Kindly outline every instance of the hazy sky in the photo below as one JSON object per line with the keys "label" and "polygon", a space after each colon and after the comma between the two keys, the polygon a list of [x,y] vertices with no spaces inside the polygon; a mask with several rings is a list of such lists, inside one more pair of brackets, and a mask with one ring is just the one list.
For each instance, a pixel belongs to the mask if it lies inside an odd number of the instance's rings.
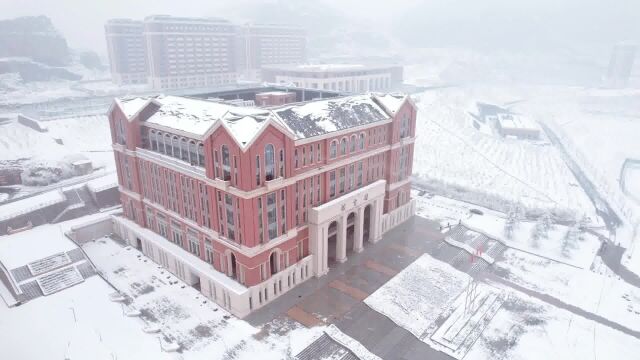
{"label": "hazy sky", "polygon": [[[288,7],[284,21],[296,22],[296,12],[313,12],[314,7],[322,7],[323,14],[331,13],[357,25],[359,30],[384,31],[410,43],[426,39],[420,46],[445,46],[450,43],[454,46],[465,46],[487,42],[488,46],[503,42],[521,42],[550,43],[557,42],[561,46],[567,46],[576,40],[589,40],[611,42],[630,39],[640,41],[640,0],[384,0],[0,0],[0,18],[10,18],[29,15],[45,15],[51,18],[56,28],[66,37],[69,44],[72,48],[89,49],[105,54],[105,46],[103,25],[108,18],[123,17],[139,19],[152,14],[168,14],[180,16],[215,16],[237,21],[248,21],[262,13],[265,5]],[[314,29],[315,35],[325,29]],[[325,25],[328,32],[333,23]]]}

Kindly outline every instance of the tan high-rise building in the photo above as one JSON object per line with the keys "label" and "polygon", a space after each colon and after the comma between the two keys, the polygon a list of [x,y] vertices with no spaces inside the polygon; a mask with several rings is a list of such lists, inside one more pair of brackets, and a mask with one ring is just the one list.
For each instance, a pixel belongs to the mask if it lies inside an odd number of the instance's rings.
{"label": "tan high-rise building", "polygon": [[206,87],[235,83],[237,78],[234,64],[235,56],[235,39],[237,31],[236,27],[226,20],[214,18],[187,18],[158,15],[145,18],[144,23],[144,34],[149,65],[149,83],[156,89],[168,89]]}
{"label": "tan high-rise building", "polygon": [[237,60],[238,70],[246,79],[255,80],[261,79],[260,72],[261,67],[266,65],[285,64],[299,64],[306,61],[306,32],[303,28],[295,26],[278,24],[247,24],[239,29],[238,44],[238,56]]}
{"label": "tan high-rise building", "polygon": [[105,25],[105,32],[111,73],[113,81],[117,84],[143,84],[147,82],[147,58],[144,45],[143,28],[144,26],[142,22],[129,19],[111,19]]}

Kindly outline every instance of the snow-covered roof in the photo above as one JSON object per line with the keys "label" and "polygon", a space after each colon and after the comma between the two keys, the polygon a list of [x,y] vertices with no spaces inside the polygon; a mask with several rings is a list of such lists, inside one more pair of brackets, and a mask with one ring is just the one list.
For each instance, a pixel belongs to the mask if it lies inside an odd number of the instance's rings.
{"label": "snow-covered roof", "polygon": [[497,117],[501,127],[507,129],[518,129],[535,130],[539,130],[539,128],[535,122],[531,119],[525,116],[514,114],[502,113],[497,115]]}
{"label": "snow-covered roof", "polygon": [[42,259],[57,253],[66,252],[78,247],[64,235],[60,225],[48,225],[38,226],[31,229],[13,234],[0,237],[0,262],[4,265],[6,269],[11,270],[28,264],[29,263]]}
{"label": "snow-covered roof", "polygon": [[113,173],[90,181],[86,185],[88,189],[92,192],[99,192],[113,187],[117,187],[118,183],[117,174]]}
{"label": "snow-covered roof", "polygon": [[374,94],[375,98],[382,104],[383,108],[390,112],[391,114],[395,114],[404,102],[407,96],[402,94]]}
{"label": "snow-covered roof", "polygon": [[150,99],[148,98],[142,98],[138,97],[136,98],[124,98],[116,99],[116,101],[119,105],[125,116],[130,119],[149,103]]}
{"label": "snow-covered roof", "polygon": [[366,94],[310,102],[286,106],[272,110],[279,117],[298,139],[308,138],[363,125],[386,120],[389,116],[373,99],[372,95]]}
{"label": "snow-covered roof", "polygon": [[55,190],[46,192],[20,200],[6,204],[0,206],[0,220],[8,219],[14,217],[34,211],[48,206],[66,201],[66,198],[60,190]]}
{"label": "snow-covered roof", "polygon": [[383,64],[377,65],[353,64],[278,64],[276,65],[266,65],[262,66],[263,69],[272,70],[276,70],[305,73],[314,72],[332,72],[337,73],[342,72],[376,70],[397,68],[401,65],[387,65]]}
{"label": "snow-covered roof", "polygon": [[400,107],[406,97],[399,95],[365,94],[292,104],[266,109],[249,106],[241,106],[209,100],[174,96],[162,96],[145,99],[121,99],[116,101],[128,117],[137,115],[149,102],[159,106],[158,110],[145,121],[147,123],[191,134],[200,137],[204,136],[217,125],[224,126],[242,148],[246,148],[268,124],[273,124],[296,140],[308,138],[386,120]]}
{"label": "snow-covered roof", "polygon": [[229,110],[236,107],[229,104],[212,101],[184,97],[170,96],[161,96],[154,99],[154,102],[158,103],[160,107],[146,122],[198,135],[203,135]]}

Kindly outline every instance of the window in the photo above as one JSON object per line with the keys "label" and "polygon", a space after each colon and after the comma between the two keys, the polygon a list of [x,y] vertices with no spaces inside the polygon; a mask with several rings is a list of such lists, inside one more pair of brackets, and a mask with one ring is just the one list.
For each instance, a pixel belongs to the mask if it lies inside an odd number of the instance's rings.
{"label": "window", "polygon": [[340,155],[345,155],[347,150],[347,142],[346,138],[344,138],[341,140],[340,147]]}
{"label": "window", "polygon": [[344,167],[340,169],[340,177],[339,181],[340,187],[340,193],[343,193],[345,190],[345,169]]}
{"label": "window", "polygon": [[198,165],[203,166],[205,165],[204,152],[204,147],[203,143],[198,143],[197,151],[198,161]]}
{"label": "window", "polygon": [[294,151],[294,165],[296,169],[299,167],[298,156],[298,151],[296,148]]}
{"label": "window", "polygon": [[338,141],[334,140],[330,143],[330,158],[336,158],[337,154],[337,142]]}
{"label": "window", "polygon": [[276,196],[276,192],[271,193],[267,194],[267,223],[269,238],[270,241],[277,237],[277,217]]}
{"label": "window", "polygon": [[332,171],[330,174],[330,197],[334,197],[336,193],[336,175],[335,171]]}
{"label": "window", "polygon": [[214,174],[215,178],[220,178],[219,173],[219,169],[218,152],[216,151],[214,151]]}
{"label": "window", "polygon": [[352,135],[350,139],[350,151],[351,153],[355,152],[356,148],[356,135]]}
{"label": "window", "polygon": [[401,121],[400,128],[400,137],[401,139],[409,136],[409,116],[406,114],[404,114]]}
{"label": "window", "polygon": [[363,133],[362,132],[359,136],[359,150],[364,150],[365,144],[365,134]]}
{"label": "window", "polygon": [[235,240],[235,221],[234,216],[233,197],[229,194],[225,194],[226,221],[227,227],[227,237],[231,240]]}
{"label": "window", "polygon": [[172,221],[171,223],[172,233],[172,241],[176,244],[182,247],[182,232],[179,224]]}
{"label": "window", "polygon": [[214,254],[211,240],[207,238],[205,238],[205,261],[211,264],[212,265],[214,265]]}
{"label": "window", "polygon": [[303,166],[306,166],[307,159],[306,154],[306,148],[304,147],[302,147],[302,160]]}
{"label": "window", "polygon": [[258,154],[256,157],[256,185],[258,185],[258,187],[261,183],[260,162],[260,157]]}
{"label": "window", "polygon": [[358,164],[358,168],[357,183],[358,186],[361,186],[363,182],[363,163],[361,160]]}
{"label": "window", "polygon": [[259,238],[259,242],[262,243],[264,242],[264,238],[263,219],[263,212],[262,199],[260,196],[257,200],[258,214],[258,222]]}
{"label": "window", "polygon": [[313,145],[309,145],[309,162],[310,164],[313,163],[314,158],[313,153],[314,150]]}
{"label": "window", "polygon": [[189,251],[193,254],[199,257],[200,256],[200,252],[199,241],[197,235],[194,231],[189,229],[188,232],[189,247]]}
{"label": "window", "polygon": [[181,138],[180,143],[180,159],[184,161],[189,162],[189,147],[188,142],[186,138]]}
{"label": "window", "polygon": [[150,133],[150,139],[151,149],[154,151],[158,151],[158,143],[156,138],[156,134],[155,130],[151,130]]}
{"label": "window", "polygon": [[280,149],[279,154],[280,159],[279,160],[279,176],[284,178],[285,174],[285,164],[284,149]]}
{"label": "window", "polygon": [[231,168],[230,163],[230,159],[229,150],[227,146],[223,145],[221,150],[222,154],[223,177],[224,182],[225,181],[229,181],[231,177],[230,170]]}
{"label": "window", "polygon": [[164,139],[164,146],[165,150],[164,154],[172,156],[173,155],[173,151],[171,143],[171,137],[169,134],[165,134]]}
{"label": "window", "polygon": [[281,216],[281,234],[285,234],[286,232],[286,209],[285,190],[283,189],[279,192],[281,192],[280,208]]}
{"label": "window", "polygon": [[265,146],[265,177],[266,181],[274,180],[275,176],[275,152],[274,147],[271,143]]}
{"label": "window", "polygon": [[180,158],[180,144],[178,136],[173,136],[172,141],[172,145],[173,149],[172,156],[178,158]]}
{"label": "window", "polygon": [[354,185],[355,173],[355,164],[351,164],[349,168],[349,189],[353,189]]}
{"label": "window", "polygon": [[321,160],[321,145],[319,142],[317,145],[317,162],[320,162]]}

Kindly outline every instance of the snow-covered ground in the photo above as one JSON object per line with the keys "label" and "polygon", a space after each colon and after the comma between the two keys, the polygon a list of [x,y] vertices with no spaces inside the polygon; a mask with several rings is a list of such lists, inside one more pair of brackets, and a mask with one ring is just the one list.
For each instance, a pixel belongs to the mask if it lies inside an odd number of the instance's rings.
{"label": "snow-covered ground", "polygon": [[[412,195],[416,200],[416,215],[440,222],[443,227],[456,224],[460,221],[466,226],[500,241],[509,247],[517,249],[585,269],[590,267],[601,243],[596,236],[586,232],[575,233],[575,238],[565,239],[568,233],[573,228],[556,224],[549,230],[546,236],[534,241],[532,235],[536,225],[534,221],[521,220],[514,224],[512,237],[507,237],[505,233],[506,214],[476,205],[439,196],[426,194],[419,196],[415,190]],[[473,214],[470,210],[479,210],[483,215]]]}
{"label": "snow-covered ground", "polygon": [[556,298],[567,304],[573,305],[589,312],[600,315],[605,318],[634,330],[640,331],[640,290],[609,273],[600,274],[586,269],[579,269],[514,250],[508,250],[503,254],[504,260],[498,262],[497,266],[507,271],[509,280],[524,287]]}
{"label": "snow-covered ground", "polygon": [[476,130],[471,124],[470,112],[475,111],[476,102],[482,101],[499,104],[519,100],[517,96],[509,93],[480,88],[460,88],[456,87],[421,93],[413,97],[418,103],[417,138],[413,172],[418,178],[418,182],[423,181],[443,194],[457,197],[497,209],[506,209],[510,203],[519,203],[528,210],[553,210],[565,213],[581,213],[592,214],[595,209],[560,156],[559,151],[549,144],[542,145],[518,140],[496,138]]}
{"label": "snow-covered ground", "polygon": [[487,327],[464,360],[484,360],[488,359],[503,360],[536,360],[543,359],[554,360],[577,359],[635,359],[640,349],[640,340],[616,330],[593,321],[539,301],[521,293],[513,292]]}
{"label": "snow-covered ground", "polygon": [[[111,146],[111,136],[108,121],[105,115],[93,115],[67,118],[42,122],[47,128],[49,132],[39,132],[21,124],[15,121],[0,126],[0,160],[15,160],[29,158],[33,160],[53,160],[62,161],[65,156],[81,154],[93,161],[95,167],[102,167],[115,168]],[[55,139],[61,140],[63,144],[56,143]]]}
{"label": "snow-covered ground", "polygon": [[248,323],[235,317],[205,297],[196,290],[188,286],[136,250],[129,247],[123,247],[107,237],[84,245],[84,249],[100,271],[116,288],[130,300],[127,309],[141,311],[139,336],[151,336],[143,334],[141,329],[157,327],[165,340],[181,347],[183,359],[213,359],[229,357],[236,359],[284,359],[287,353],[296,354],[323,332],[326,328],[320,327],[306,329],[295,323],[275,320],[268,325],[273,331],[265,334],[263,329],[255,328]]}

